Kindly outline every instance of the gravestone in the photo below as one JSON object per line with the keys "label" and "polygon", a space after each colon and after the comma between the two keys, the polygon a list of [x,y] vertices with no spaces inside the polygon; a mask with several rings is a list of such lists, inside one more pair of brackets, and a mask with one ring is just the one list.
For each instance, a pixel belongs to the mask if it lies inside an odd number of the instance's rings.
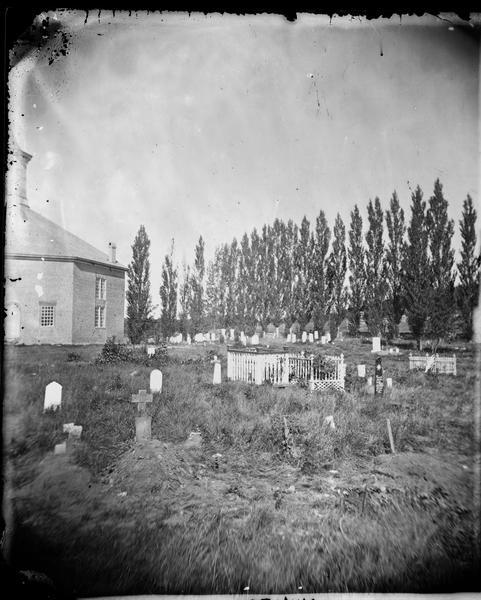
{"label": "gravestone", "polygon": [[373,380],[373,379],[371,376],[367,378],[367,384],[368,386],[372,386]]}
{"label": "gravestone", "polygon": [[194,341],[197,342],[202,342],[204,341],[204,337],[202,333],[196,333],[194,337]]}
{"label": "gravestone", "polygon": [[279,327],[276,327],[275,329],[275,333],[274,337],[277,338],[279,338]]}
{"label": "gravestone", "polygon": [[314,333],[314,340],[317,341],[318,341],[319,337],[319,333],[318,330],[315,330]]}
{"label": "gravestone", "polygon": [[63,443],[56,444],[54,448],[54,454],[57,455],[61,454],[65,454],[67,450],[67,446],[66,442],[61,442]]}
{"label": "gravestone", "polygon": [[366,378],[366,365],[362,364],[364,365],[357,365],[358,377]]}
{"label": "gravestone", "polygon": [[192,342],[190,334],[188,334],[186,338],[187,344],[190,345],[191,345]]}
{"label": "gravestone", "polygon": [[215,358],[214,360],[214,364],[213,383],[214,385],[221,384],[221,362]]}
{"label": "gravestone", "polygon": [[155,347],[149,346],[147,348],[147,355],[150,356],[154,356],[156,351]]}
{"label": "gravestone", "polygon": [[221,334],[224,339],[226,336],[226,330],[227,329],[223,328],[219,331],[221,331]]}
{"label": "gravestone", "polygon": [[71,423],[67,423],[63,424],[63,433],[69,433],[74,426],[75,428],[75,425],[72,421]]}
{"label": "gravestone", "polygon": [[151,440],[151,417],[146,415],[142,415],[140,416],[136,416],[135,422],[136,430],[136,442],[139,443]]}
{"label": "gravestone", "polygon": [[308,335],[308,339],[309,343],[314,343],[314,337],[313,333],[309,333]]}
{"label": "gravestone", "polygon": [[200,447],[202,443],[202,439],[201,432],[199,431],[191,431],[188,438],[184,443],[185,448],[198,448]]}
{"label": "gravestone", "polygon": [[256,334],[254,334],[251,339],[251,344],[254,345],[258,345],[259,343],[259,336]]}
{"label": "gravestone", "polygon": [[58,382],[53,381],[47,385],[45,389],[44,404],[44,412],[48,410],[56,410],[61,407],[62,393],[62,387]]}
{"label": "gravestone", "polygon": [[321,344],[324,345],[326,344],[326,337],[327,336],[323,335],[321,337]]}
{"label": "gravestone", "polygon": [[393,388],[392,387],[392,378],[386,378],[386,387],[389,389]]}
{"label": "gravestone", "polygon": [[301,338],[302,342],[302,343],[306,343],[307,341],[307,333],[308,332],[304,331],[303,330]]}
{"label": "gravestone", "polygon": [[152,403],[153,399],[153,396],[145,390],[139,390],[137,395],[133,394],[131,399],[132,403],[136,403],[138,407],[138,412],[144,413],[147,403]]}
{"label": "gravestone", "polygon": [[375,365],[374,386],[374,394],[383,394],[384,389],[384,385],[382,365],[382,358],[377,356]]}
{"label": "gravestone", "polygon": [[327,332],[325,338],[326,336],[326,342],[329,343],[331,342],[331,336],[330,332]]}
{"label": "gravestone", "polygon": [[150,391],[153,393],[157,393],[155,392],[162,393],[163,376],[161,371],[157,369],[155,369],[151,372],[150,377]]}
{"label": "gravestone", "polygon": [[296,333],[291,333],[291,341],[292,343],[296,343],[297,338],[296,337]]}
{"label": "gravestone", "polygon": [[68,435],[69,433],[68,438],[70,440],[78,440],[81,438],[82,430],[83,429],[81,425],[75,425],[69,430]]}
{"label": "gravestone", "polygon": [[210,336],[210,340],[213,342],[217,341],[216,340],[216,334],[215,332],[211,332]]}
{"label": "gravestone", "polygon": [[371,352],[375,353],[376,352],[380,352],[381,350],[381,338],[379,337],[373,337],[372,340],[372,348]]}
{"label": "gravestone", "polygon": [[333,415],[332,415],[325,417],[324,422],[324,423],[330,426],[330,428],[334,430],[336,428],[335,426],[334,419]]}
{"label": "gravestone", "polygon": [[230,339],[234,339],[235,335],[235,331],[234,328],[230,328]]}
{"label": "gravestone", "polygon": [[291,335],[289,332],[287,335],[286,341],[289,343],[291,342]]}

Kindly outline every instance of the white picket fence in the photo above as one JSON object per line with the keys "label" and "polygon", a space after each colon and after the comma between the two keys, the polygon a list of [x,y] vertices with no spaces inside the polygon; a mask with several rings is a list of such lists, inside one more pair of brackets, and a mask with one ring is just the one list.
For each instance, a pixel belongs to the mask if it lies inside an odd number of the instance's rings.
{"label": "white picket fence", "polygon": [[305,383],[312,390],[322,390],[331,388],[340,390],[344,390],[345,366],[343,355],[337,356],[327,356],[323,357],[328,367],[327,369],[321,365],[317,364],[314,356],[275,351],[270,352],[256,348],[250,349],[227,348],[227,378],[231,381],[240,381],[260,385],[266,382],[279,386],[284,386],[295,383]]}
{"label": "white picket fence", "polygon": [[450,356],[440,356],[437,354],[434,355],[416,356],[409,354],[409,370],[422,370],[426,372],[430,371],[436,373],[457,375],[456,364],[456,355]]}

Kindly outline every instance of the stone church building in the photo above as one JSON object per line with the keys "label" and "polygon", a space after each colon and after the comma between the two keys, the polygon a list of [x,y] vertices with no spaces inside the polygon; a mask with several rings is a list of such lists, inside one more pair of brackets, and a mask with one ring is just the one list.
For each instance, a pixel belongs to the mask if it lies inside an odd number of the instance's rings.
{"label": "stone church building", "polygon": [[26,344],[103,344],[107,338],[114,336],[120,342],[124,336],[125,267],[118,263],[115,255],[116,247],[111,242],[109,254],[102,252],[43,216],[29,207],[26,191],[26,177],[27,165],[32,157],[17,147],[10,157],[6,191],[5,256],[4,340],[9,343]]}

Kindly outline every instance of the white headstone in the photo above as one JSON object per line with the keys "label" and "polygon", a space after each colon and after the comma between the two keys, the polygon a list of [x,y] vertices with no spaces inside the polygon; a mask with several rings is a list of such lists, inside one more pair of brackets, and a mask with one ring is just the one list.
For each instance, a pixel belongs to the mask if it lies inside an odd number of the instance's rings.
{"label": "white headstone", "polygon": [[61,454],[65,454],[67,450],[67,446],[66,442],[62,442],[64,443],[57,444],[55,445],[54,450],[54,454],[57,455]]}
{"label": "white headstone", "polygon": [[148,346],[147,348],[147,352],[148,356],[154,356],[156,351],[155,347]]}
{"label": "white headstone", "polygon": [[194,340],[196,342],[202,342],[204,341],[204,337],[202,333],[197,333],[196,335],[195,333]]}
{"label": "white headstone", "polygon": [[379,337],[373,337],[372,340],[372,352],[380,352],[381,350],[381,338]]}
{"label": "white headstone", "polygon": [[331,336],[330,332],[327,332],[325,338],[326,336],[326,340],[328,343],[331,342]]}
{"label": "white headstone", "polygon": [[326,344],[326,336],[324,335],[322,336],[321,337],[321,344],[324,345]]}
{"label": "white headstone", "polygon": [[243,346],[246,346],[247,344],[247,340],[245,335],[241,335],[243,336],[240,336],[240,341]]}
{"label": "white headstone", "polygon": [[210,335],[210,340],[214,342],[215,340],[216,342],[216,336],[215,332],[212,332]]}
{"label": "white headstone", "polygon": [[230,338],[233,339],[234,339],[235,335],[235,330],[232,328],[230,328]]}
{"label": "white headstone", "polygon": [[335,426],[334,419],[333,415],[332,415],[325,417],[324,422],[324,423],[330,426],[330,428],[334,430],[336,428]]}
{"label": "white headstone", "polygon": [[393,385],[392,378],[386,378],[386,387],[388,388],[392,388],[392,383]]}
{"label": "white headstone", "polygon": [[63,433],[69,433],[75,425],[72,421],[71,423],[67,423],[63,424]]}
{"label": "white headstone", "polygon": [[292,343],[296,343],[297,338],[295,333],[291,333],[291,341]]}
{"label": "white headstone", "polygon": [[302,343],[306,343],[307,339],[307,334],[304,330],[301,337]]}
{"label": "white headstone", "polygon": [[221,382],[221,365],[220,361],[216,360],[214,362],[213,385],[220,384]]}
{"label": "white headstone", "polygon": [[44,411],[52,409],[56,410],[61,407],[62,391],[62,386],[58,383],[54,381],[48,384],[45,389],[44,404]]}
{"label": "white headstone", "polygon": [[225,339],[226,335],[226,330],[227,329],[223,328],[219,331],[221,331],[222,338],[223,336]]}
{"label": "white headstone", "polygon": [[287,342],[290,343],[291,341],[291,333],[288,333],[287,336]]}
{"label": "white headstone", "polygon": [[254,334],[251,339],[251,344],[254,345],[258,345],[259,343],[259,336],[256,334]]}
{"label": "white headstone", "polygon": [[69,434],[69,439],[79,439],[81,438],[82,430],[83,429],[81,425],[75,425],[70,429]]}
{"label": "white headstone", "polygon": [[317,341],[319,338],[319,333],[316,329],[314,332],[314,339]]}
{"label": "white headstone", "polygon": [[371,376],[369,377],[368,377],[367,381],[367,385],[372,386],[373,380],[372,376]]}
{"label": "white headstone", "polygon": [[190,334],[187,334],[187,336],[186,340],[188,345],[190,345],[192,341],[191,338]]}
{"label": "white headstone", "polygon": [[155,369],[151,372],[150,377],[150,390],[153,394],[153,392],[157,392],[161,393],[162,389],[163,376],[161,371],[157,369]]}
{"label": "white headstone", "polygon": [[358,364],[360,365],[357,365],[358,375],[358,377],[360,377],[364,378],[366,375],[366,365],[362,364]]}
{"label": "white headstone", "polygon": [[279,327],[277,327],[276,326],[275,331],[274,337],[277,338],[279,337]]}
{"label": "white headstone", "polygon": [[310,343],[314,343],[314,337],[313,333],[309,333],[308,335],[308,339]]}

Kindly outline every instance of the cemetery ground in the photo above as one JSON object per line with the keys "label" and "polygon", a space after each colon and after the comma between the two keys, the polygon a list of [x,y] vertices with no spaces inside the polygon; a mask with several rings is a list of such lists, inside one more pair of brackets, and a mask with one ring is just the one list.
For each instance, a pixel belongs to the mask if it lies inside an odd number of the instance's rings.
{"label": "cemetery ground", "polygon": [[[213,354],[221,357],[223,381],[226,373],[226,346],[212,344],[169,348],[166,359],[148,358],[149,364],[119,363],[96,364],[99,347],[10,347],[5,350],[4,428],[5,466],[12,532],[8,540],[12,566],[44,572],[66,597],[142,593],[244,593],[385,592],[454,592],[478,590],[476,543],[479,539],[479,505],[475,495],[475,402],[476,362],[474,346],[458,352],[458,377],[409,371],[407,353],[383,356],[384,376],[393,378],[394,387],[379,398],[357,378],[356,364],[367,364],[367,376],[373,375],[375,354],[357,339],[314,347],[318,353],[344,353],[347,364],[346,392],[312,392],[294,385],[283,389],[226,382],[212,386]],[[163,390],[146,409],[152,416],[152,442],[136,445],[134,393],[149,387],[149,374],[155,366],[163,371]],[[70,422],[83,425],[82,438],[63,455],[53,455],[54,445],[66,439],[61,425]],[[54,412],[43,412],[44,388],[52,380],[63,385],[62,408]],[[391,453],[386,418],[390,420],[396,453]],[[324,419],[333,415],[334,428]]]}

